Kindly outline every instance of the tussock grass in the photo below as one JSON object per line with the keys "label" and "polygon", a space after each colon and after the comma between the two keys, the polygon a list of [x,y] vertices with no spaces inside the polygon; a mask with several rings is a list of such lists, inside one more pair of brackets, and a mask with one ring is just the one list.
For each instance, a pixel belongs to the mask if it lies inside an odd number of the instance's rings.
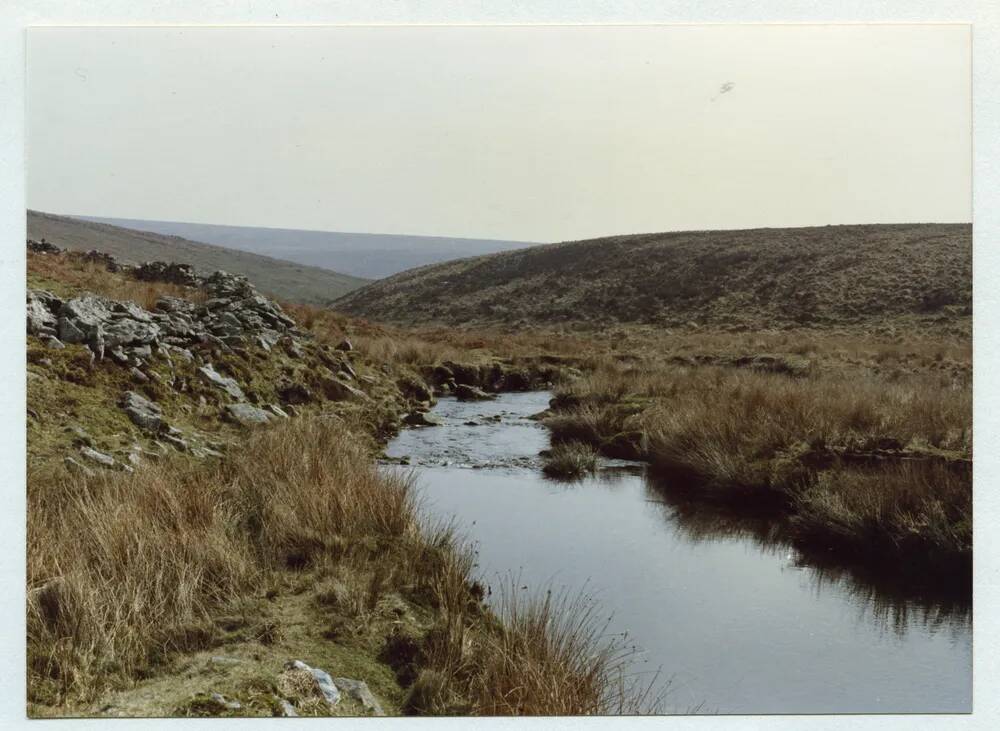
{"label": "tussock grass", "polygon": [[[357,632],[399,594],[417,598],[435,611],[434,628],[420,641],[419,666],[442,674],[450,693],[447,705],[414,701],[415,709],[437,712],[458,707],[471,712],[552,713],[603,710],[608,657],[599,637],[559,624],[553,606],[524,604],[509,624],[484,610],[472,578],[473,556],[448,529],[431,529],[421,520],[408,477],[376,470],[350,432],[321,417],[302,417],[253,434],[243,450],[212,465],[198,465],[177,459],[139,469],[134,474],[104,473],[87,480],[58,470],[29,475],[28,616],[29,695],[32,701],[53,704],[93,698],[110,686],[125,685],[152,672],[172,652],[205,648],[217,640],[219,616],[239,611],[279,578],[307,568],[331,578],[316,590],[315,605],[349,619]],[[526,686],[521,677],[538,678]]]}
{"label": "tussock grass", "polygon": [[930,370],[900,376],[826,368],[803,377],[711,366],[691,367],[645,361],[636,365],[607,362],[580,380],[557,389],[554,415],[546,420],[555,440],[578,440],[606,450],[613,435],[635,430],[644,438],[644,452],[654,471],[708,499],[792,514],[799,540],[822,541],[856,553],[869,552],[872,561],[905,558],[924,564],[968,566],[971,555],[971,389],[966,379]]}
{"label": "tussock grass", "polygon": [[556,444],[546,457],[543,466],[543,471],[548,475],[553,477],[576,478],[595,471],[598,465],[598,456],[594,449],[587,443],[575,441]]}
{"label": "tussock grass", "polygon": [[946,565],[958,558],[971,555],[972,503],[968,476],[937,463],[906,462],[883,469],[853,469],[818,474],[816,482],[795,496],[795,513],[793,527],[800,537],[837,543],[841,548],[860,554],[887,552],[925,555]]}
{"label": "tussock grass", "polygon": [[654,686],[642,687],[626,673],[631,654],[622,641],[607,638],[607,622],[600,621],[595,604],[584,596],[548,591],[537,597],[527,597],[511,582],[503,587],[497,609],[501,630],[486,636],[473,654],[477,671],[471,685],[471,694],[478,711],[487,715],[585,715],[605,713],[639,713],[654,710],[657,702],[648,691]]}

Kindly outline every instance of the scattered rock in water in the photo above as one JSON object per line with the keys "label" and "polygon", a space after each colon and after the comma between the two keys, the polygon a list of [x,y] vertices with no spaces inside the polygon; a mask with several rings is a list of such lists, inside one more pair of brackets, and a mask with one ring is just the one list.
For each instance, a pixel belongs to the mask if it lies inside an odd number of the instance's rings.
{"label": "scattered rock in water", "polygon": [[394,457],[382,454],[380,461],[386,464],[390,464],[407,465],[411,464],[409,456]]}
{"label": "scattered rock in water", "polygon": [[241,401],[245,400],[246,396],[237,382],[233,379],[222,375],[217,372],[211,364],[209,364],[196,369],[200,376],[208,383],[219,388],[232,397]]}
{"label": "scattered rock in water", "polygon": [[496,398],[495,394],[487,393],[478,387],[462,384],[457,384],[454,390],[454,394],[459,401],[484,400],[492,400]]}
{"label": "scattered rock in water", "polygon": [[375,716],[384,716],[385,714],[381,706],[368,687],[366,682],[342,677],[332,679],[337,688],[352,698],[360,702],[365,710]]}
{"label": "scattered rock in water", "polygon": [[428,413],[419,411],[415,411],[406,415],[403,419],[403,423],[410,426],[422,426],[426,427],[433,426],[441,426],[443,422],[437,417]]}
{"label": "scattered rock in water", "polygon": [[264,410],[246,403],[237,403],[228,405],[225,410],[226,415],[230,420],[243,426],[254,426],[267,423],[271,420],[271,414]]}

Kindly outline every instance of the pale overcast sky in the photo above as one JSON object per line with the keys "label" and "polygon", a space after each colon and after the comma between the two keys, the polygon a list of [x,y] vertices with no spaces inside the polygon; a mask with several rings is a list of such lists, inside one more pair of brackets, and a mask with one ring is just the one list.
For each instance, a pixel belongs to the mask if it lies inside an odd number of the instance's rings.
{"label": "pale overcast sky", "polygon": [[28,201],[31,208],[58,213],[308,229],[555,241],[624,233],[769,226],[971,220],[970,33],[966,26],[786,26],[314,28],[47,28],[28,31]]}

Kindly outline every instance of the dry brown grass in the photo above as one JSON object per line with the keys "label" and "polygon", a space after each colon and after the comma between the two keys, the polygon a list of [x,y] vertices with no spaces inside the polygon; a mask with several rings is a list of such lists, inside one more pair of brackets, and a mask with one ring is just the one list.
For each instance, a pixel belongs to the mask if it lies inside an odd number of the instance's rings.
{"label": "dry brown grass", "polygon": [[969,476],[937,463],[905,462],[880,469],[849,469],[818,474],[816,482],[795,496],[794,530],[803,538],[814,538],[863,555],[872,551],[925,555],[932,561],[939,559],[947,566],[949,557],[972,555],[972,499]]}
{"label": "dry brown grass", "polygon": [[511,582],[503,591],[498,608],[501,630],[486,636],[475,652],[476,673],[471,684],[472,696],[478,712],[488,715],[583,715],[617,713],[645,713],[655,709],[656,703],[648,691],[654,686],[640,687],[634,678],[628,679],[629,652],[621,641],[608,641],[606,622],[600,622],[593,603],[585,597],[548,592],[534,600],[527,600]]}
{"label": "dry brown grass", "polygon": [[[587,712],[608,707],[602,697],[615,695],[602,685],[609,656],[596,635],[575,633],[549,604],[521,606],[512,623],[499,622],[478,603],[471,578],[472,557],[449,532],[424,528],[407,477],[375,471],[366,450],[356,445],[351,433],[325,419],[303,417],[253,435],[242,452],[208,467],[175,460],[145,467],[132,475],[107,473],[85,480],[62,472],[30,474],[28,528],[28,620],[29,696],[51,705],[94,697],[109,686],[126,684],[151,672],[171,653],[204,647],[213,641],[212,619],[263,593],[272,576],[313,567],[339,577],[337,588],[318,593],[318,597],[361,625],[393,591],[425,596],[437,614],[436,627],[424,642],[424,665],[443,674],[455,698],[451,706],[475,712],[547,713]],[[527,677],[536,677],[538,685],[522,684]]]}
{"label": "dry brown grass", "polygon": [[66,253],[57,255],[28,252],[28,286],[48,289],[61,296],[72,296],[88,292],[121,301],[132,301],[146,309],[152,310],[157,299],[164,295],[184,298],[193,301],[204,301],[206,295],[198,289],[162,282],[149,282],[137,280],[127,274],[108,271],[106,265],[97,261],[92,261],[79,254]]}
{"label": "dry brown grass", "polygon": [[967,564],[971,555],[971,387],[964,378],[927,369],[903,376],[878,376],[869,370],[823,369],[800,378],[745,369],[606,362],[587,376],[557,389],[555,415],[545,421],[556,441],[583,440],[609,453],[625,434],[641,434],[641,455],[650,461],[654,470],[710,499],[792,513],[800,539],[826,540],[859,552],[869,551],[873,560],[884,554],[913,557],[920,561]]}

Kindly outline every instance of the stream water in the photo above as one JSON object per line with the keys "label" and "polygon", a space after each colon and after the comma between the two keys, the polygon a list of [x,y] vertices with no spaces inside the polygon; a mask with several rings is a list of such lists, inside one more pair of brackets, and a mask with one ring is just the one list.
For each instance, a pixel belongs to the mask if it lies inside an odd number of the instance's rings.
{"label": "stream water", "polygon": [[444,425],[404,430],[389,446],[387,456],[409,459],[427,512],[452,520],[478,549],[478,572],[484,584],[497,588],[513,579],[530,590],[586,590],[610,619],[609,632],[624,633],[636,649],[633,673],[660,673],[658,683],[668,683],[663,703],[665,712],[797,713],[963,712],[971,710],[972,614],[967,604],[906,596],[887,582],[808,562],[787,544],[773,538],[767,524],[723,514],[682,501],[647,476],[641,466],[611,462],[594,477],[574,482],[552,481],[541,474],[538,452],[550,446],[546,430],[528,417],[548,407],[548,392],[504,394],[494,401],[470,402],[442,399],[433,411]]}

